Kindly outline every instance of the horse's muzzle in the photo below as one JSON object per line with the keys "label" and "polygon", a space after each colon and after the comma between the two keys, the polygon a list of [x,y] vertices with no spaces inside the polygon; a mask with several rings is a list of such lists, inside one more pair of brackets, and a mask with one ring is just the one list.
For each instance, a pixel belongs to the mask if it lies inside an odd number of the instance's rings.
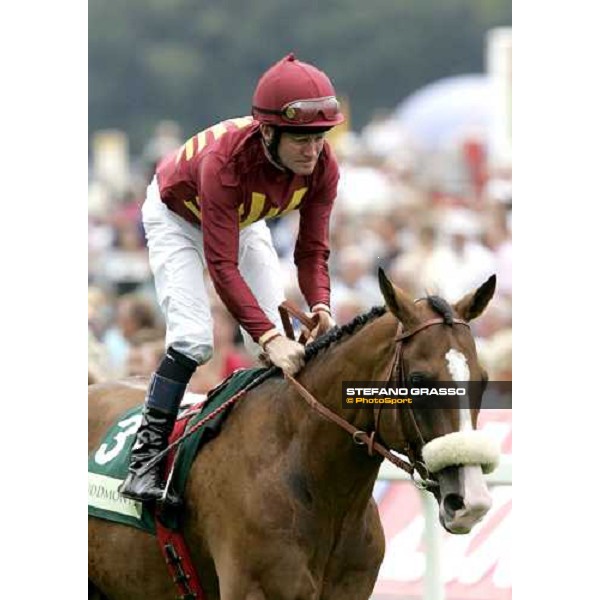
{"label": "horse's muzzle", "polygon": [[477,465],[465,465],[457,467],[448,467],[435,474],[440,484],[439,493],[439,515],[442,526],[449,532],[455,534],[462,534],[469,533],[475,524],[479,522],[488,512],[493,503],[484,478],[481,466]]}

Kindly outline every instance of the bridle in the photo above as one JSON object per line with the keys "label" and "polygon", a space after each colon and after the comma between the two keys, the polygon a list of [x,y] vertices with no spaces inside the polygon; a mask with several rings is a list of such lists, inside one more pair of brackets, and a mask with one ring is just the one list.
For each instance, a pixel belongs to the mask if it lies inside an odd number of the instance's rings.
{"label": "bridle", "polygon": [[[317,412],[322,416],[338,425],[350,434],[355,444],[362,446],[366,446],[369,456],[373,456],[377,453],[408,473],[417,488],[430,490],[438,486],[437,482],[431,478],[428,470],[423,461],[419,460],[420,453],[425,441],[416,420],[414,411],[411,405],[402,408],[396,407],[397,415],[401,418],[401,410],[406,414],[419,442],[417,450],[411,442],[405,430],[404,434],[407,442],[403,452],[406,456],[406,460],[394,453],[388,448],[376,440],[380,438],[379,429],[382,407],[374,408],[374,429],[369,433],[359,429],[323,405],[303,386],[293,377],[285,374],[285,378],[295,387],[303,399]],[[443,318],[432,318],[421,323],[413,329],[405,332],[400,322],[395,339],[396,344],[394,354],[386,373],[388,383],[401,384],[406,382],[403,358],[404,342],[424,330],[435,325],[444,324],[449,326],[456,324],[470,328],[469,324],[461,319],[453,318],[451,324]],[[301,312],[296,313],[291,307],[286,306],[287,310],[307,326],[313,325],[311,321]],[[415,472],[419,474],[420,479],[415,479]]]}
{"label": "bridle", "polygon": [[[416,434],[418,445],[412,443],[404,427],[402,427],[407,442],[402,452],[408,457],[408,461],[412,468],[411,476],[416,486],[425,489],[437,486],[436,482],[432,481],[426,466],[420,458],[421,450],[426,442],[418,425],[413,406],[410,404],[402,408],[396,407],[395,414],[400,422],[403,414],[407,415],[410,426]],[[389,384],[407,385],[407,377],[405,372],[403,356],[404,342],[429,327],[440,324],[450,326],[456,324],[463,325],[470,329],[468,323],[461,319],[453,318],[451,324],[443,318],[433,318],[425,321],[409,331],[403,332],[403,325],[399,322],[396,338],[396,348],[387,379]],[[383,409],[379,406],[375,408],[375,425],[374,434],[378,435],[379,420]],[[414,475],[416,469],[423,480],[415,480]]]}

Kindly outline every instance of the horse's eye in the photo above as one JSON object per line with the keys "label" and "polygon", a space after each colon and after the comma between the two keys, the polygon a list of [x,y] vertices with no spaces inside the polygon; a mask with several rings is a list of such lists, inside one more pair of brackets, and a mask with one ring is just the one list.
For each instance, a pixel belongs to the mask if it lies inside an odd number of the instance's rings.
{"label": "horse's eye", "polygon": [[421,385],[427,383],[432,380],[429,374],[422,372],[414,372],[409,375],[408,380],[411,385]]}

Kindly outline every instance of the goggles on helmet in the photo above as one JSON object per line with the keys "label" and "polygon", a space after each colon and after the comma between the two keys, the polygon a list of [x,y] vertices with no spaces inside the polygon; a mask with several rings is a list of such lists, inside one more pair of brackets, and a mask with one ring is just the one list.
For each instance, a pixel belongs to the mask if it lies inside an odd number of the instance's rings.
{"label": "goggles on helmet", "polygon": [[265,109],[254,106],[254,110],[267,114],[279,115],[283,120],[289,123],[298,125],[309,124],[319,119],[319,116],[328,121],[335,121],[340,113],[340,104],[335,96],[331,96],[324,98],[297,100],[293,101],[287,104],[280,110]]}

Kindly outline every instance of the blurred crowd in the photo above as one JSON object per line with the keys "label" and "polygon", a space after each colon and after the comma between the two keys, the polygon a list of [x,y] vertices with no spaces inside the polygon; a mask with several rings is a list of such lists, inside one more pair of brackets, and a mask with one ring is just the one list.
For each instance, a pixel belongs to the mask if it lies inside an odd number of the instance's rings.
{"label": "blurred crowd", "polygon": [[[484,141],[472,137],[459,140],[450,151],[434,156],[422,155],[403,138],[392,122],[377,117],[359,133],[341,132],[332,139],[341,170],[338,198],[332,215],[330,264],[333,315],[339,325],[383,302],[377,282],[377,267],[383,267],[390,278],[415,298],[434,293],[454,302],[496,273],[498,280],[497,292],[485,314],[473,323],[479,354],[491,380],[512,380],[511,168],[493,168],[487,164]],[[118,177],[106,175],[111,169],[92,165],[90,172],[88,324],[89,328],[89,381],[97,381],[135,375],[151,375],[164,352],[164,321],[156,304],[141,222],[140,207],[157,159],[185,141],[176,122],[161,122],[139,158],[124,157],[112,170]],[[254,364],[242,345],[239,329],[210,286],[213,305],[215,352],[212,361],[195,372],[189,390],[204,394],[234,369]],[[298,222],[298,214],[279,220],[268,221],[284,274],[287,298],[307,309],[297,285],[293,254]]]}

